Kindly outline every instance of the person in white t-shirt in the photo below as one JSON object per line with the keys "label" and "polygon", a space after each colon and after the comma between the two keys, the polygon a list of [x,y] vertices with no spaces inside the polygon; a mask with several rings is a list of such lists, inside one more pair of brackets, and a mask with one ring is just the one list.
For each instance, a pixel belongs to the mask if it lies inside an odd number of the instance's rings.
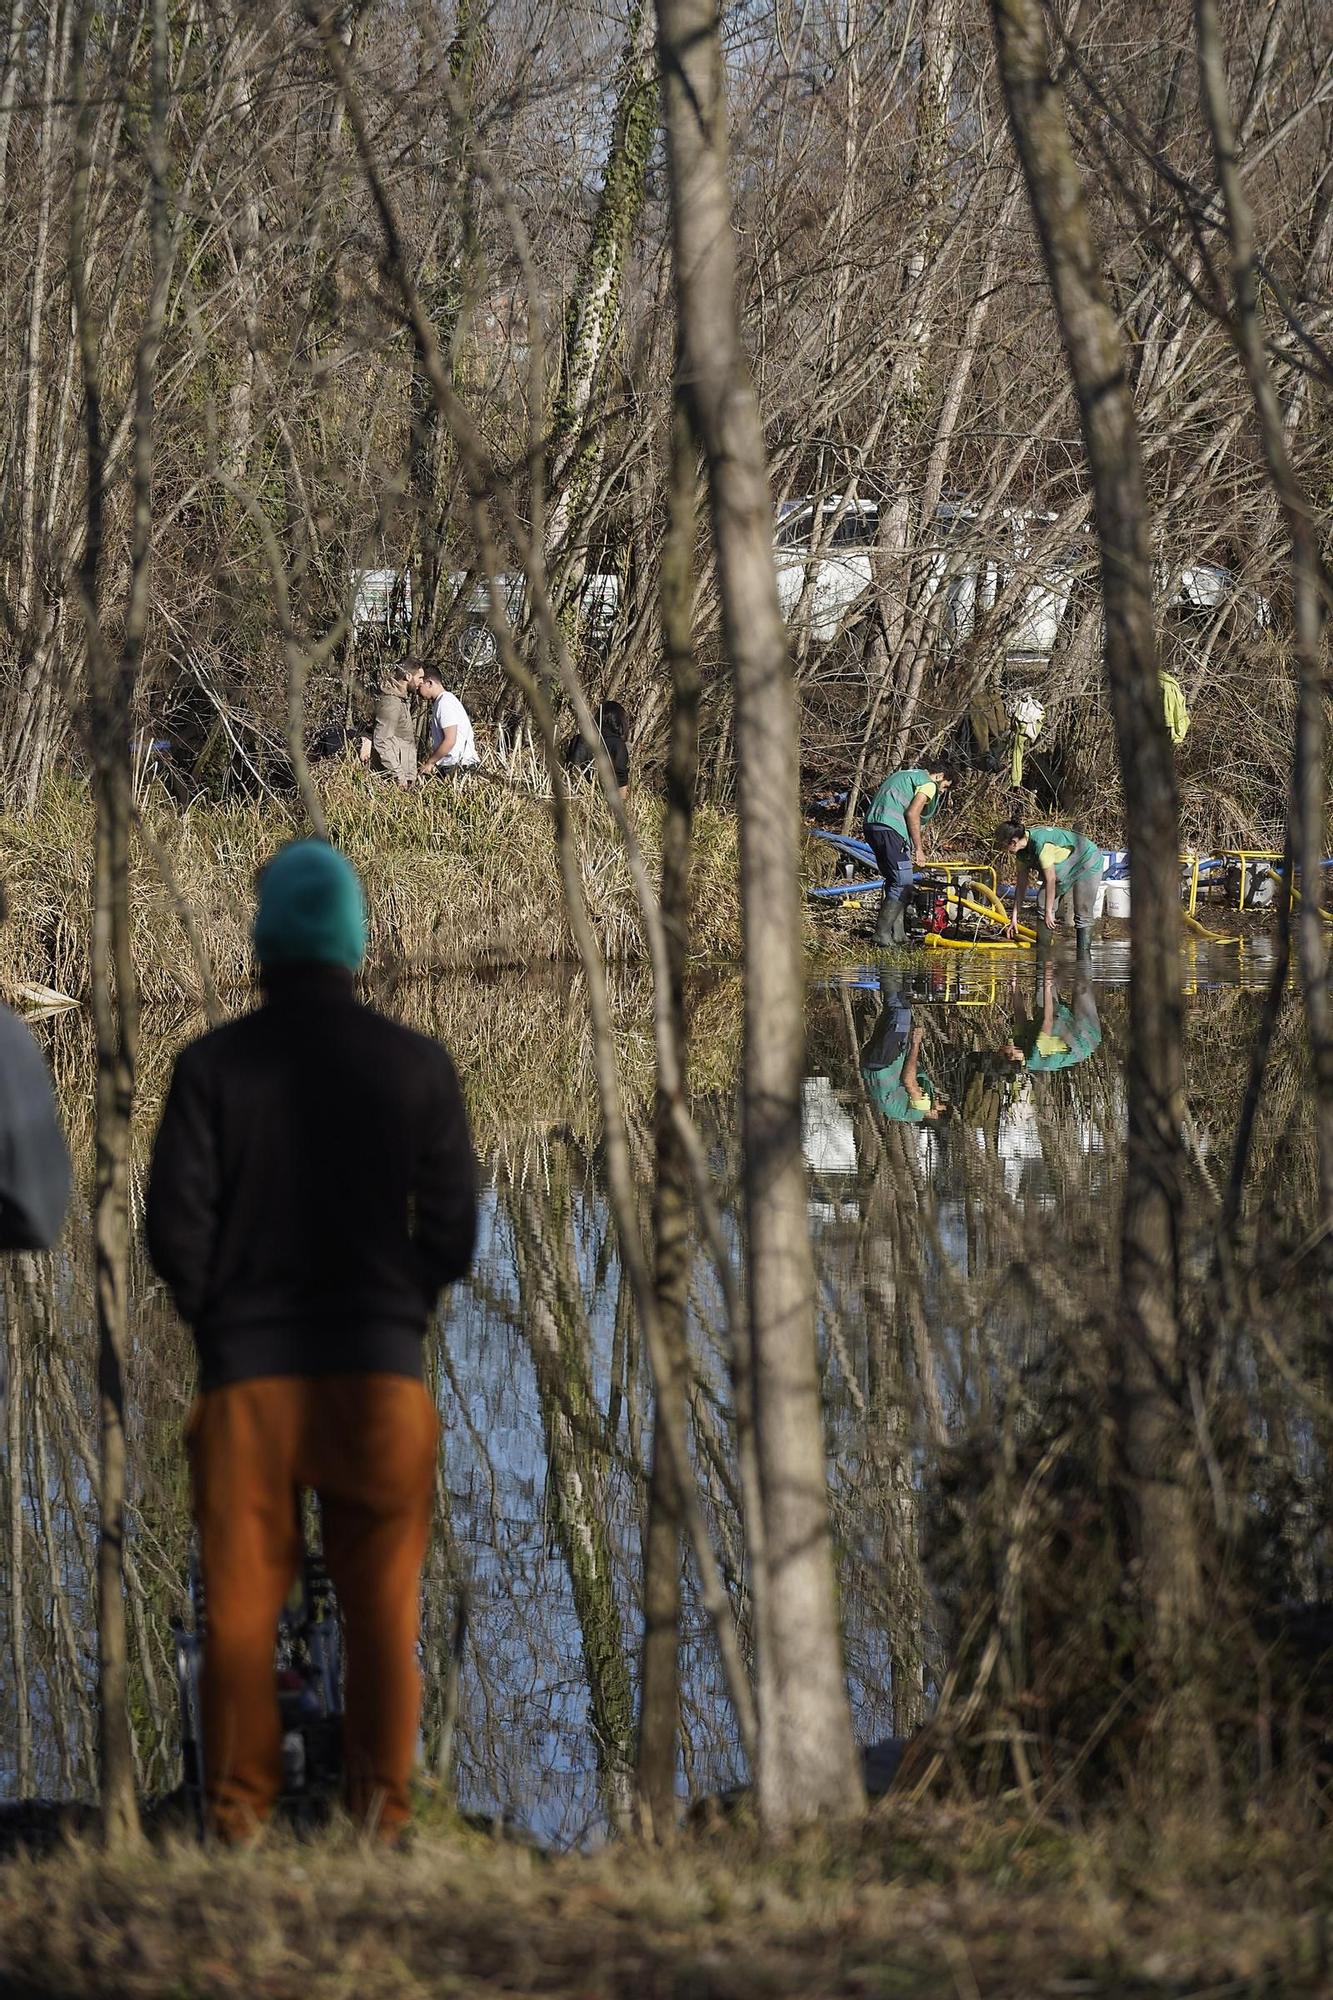
{"label": "person in white t-shirt", "polygon": [[465,707],[456,695],[446,690],[438,670],[426,668],[421,677],[418,690],[430,709],[429,748],[419,767],[421,777],[431,777],[476,766],[479,760],[473,729]]}

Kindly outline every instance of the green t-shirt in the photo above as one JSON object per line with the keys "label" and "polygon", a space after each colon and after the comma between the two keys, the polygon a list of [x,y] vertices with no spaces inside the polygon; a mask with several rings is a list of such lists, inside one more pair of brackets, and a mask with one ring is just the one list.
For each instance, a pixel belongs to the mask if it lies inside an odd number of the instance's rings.
{"label": "green t-shirt", "polygon": [[907,839],[906,812],[919,792],[927,799],[920,816],[922,825],[932,818],[940,803],[939,789],[925,769],[904,769],[891,774],[879,787],[866,813],[865,824],[889,827]]}
{"label": "green t-shirt", "polygon": [[906,1055],[905,1051],[892,1064],[880,1069],[863,1069],[862,1074],[871,1102],[885,1118],[895,1122],[922,1123],[934,1106],[935,1097],[934,1085],[919,1064],[917,1070],[918,1096],[910,1097],[902,1076]]}
{"label": "green t-shirt", "polygon": [[1102,1038],[1100,1026],[1091,1020],[1079,1020],[1067,1005],[1062,1002],[1056,1007],[1050,1033],[1039,1032],[1032,1051],[1026,1058],[1025,1068],[1032,1073],[1049,1073],[1069,1068],[1087,1059],[1099,1045]]}
{"label": "green t-shirt", "polygon": [[1028,847],[1020,852],[1018,859],[1026,861],[1042,870],[1053,868],[1057,889],[1062,893],[1078,881],[1103,871],[1103,851],[1084,836],[1065,828],[1045,826],[1028,827]]}

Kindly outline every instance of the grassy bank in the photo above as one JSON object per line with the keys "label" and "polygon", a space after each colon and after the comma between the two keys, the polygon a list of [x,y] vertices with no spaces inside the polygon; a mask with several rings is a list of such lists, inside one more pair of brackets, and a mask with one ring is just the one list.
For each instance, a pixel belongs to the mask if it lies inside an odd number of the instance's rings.
{"label": "grassy bank", "polygon": [[346,1836],[304,1846],[276,1840],[258,1854],[211,1857],[183,1844],[116,1865],[80,1849],[40,1863],[12,1862],[0,1867],[0,1987],[15,2000],[251,2000],[426,2000],[426,1996],[512,1994],[648,2000],[739,2000],[881,1995],[921,2000],[1069,1994],[1164,1996],[1311,1994],[1329,1991],[1325,1914],[1333,1879],[1327,1846],[1252,1827],[1242,1839],[1208,1834],[1186,1821],[1156,1837],[1122,1823],[1076,1836],[988,1817],[894,1807],[844,1842],[810,1838],[768,1858],[740,1831],[703,1839],[673,1854],[546,1859],[468,1834],[426,1836],[407,1855],[378,1857]]}
{"label": "grassy bank", "polygon": [[[323,780],[330,836],[362,870],[370,913],[369,970],[375,975],[555,963],[573,956],[546,801],[496,781],[430,786],[408,795],[341,766]],[[0,934],[0,983],[37,982],[78,999],[87,993],[91,922],[92,806],[85,787],[53,786],[31,819],[0,818],[0,871],[10,891],[11,921]],[[169,862],[176,889],[196,920],[221,988],[240,986],[250,977],[249,926],[255,870],[300,825],[272,802],[178,809],[163,793],[151,790],[143,812]],[[627,964],[645,956],[642,929],[626,860],[603,803],[589,791],[574,803],[583,881],[594,925],[610,963]],[[151,856],[138,843],[133,896],[133,949],[146,1003],[197,1003],[201,984],[175,904]],[[698,960],[734,958],[739,946],[735,820],[706,807],[698,814],[691,943]],[[634,822],[656,879],[661,806],[645,793],[631,804]]]}

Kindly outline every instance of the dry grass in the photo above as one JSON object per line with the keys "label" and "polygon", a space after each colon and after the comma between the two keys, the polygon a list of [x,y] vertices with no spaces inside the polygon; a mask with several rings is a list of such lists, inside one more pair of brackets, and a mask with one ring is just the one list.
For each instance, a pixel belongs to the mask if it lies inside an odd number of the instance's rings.
{"label": "dry grass", "polygon": [[[533,794],[484,778],[407,794],[340,766],[323,778],[330,835],[363,872],[371,914],[369,964],[372,973],[430,972],[559,962],[573,956],[546,802]],[[87,993],[91,920],[92,812],[86,789],[70,784],[52,787],[31,820],[0,819],[0,868],[9,890],[12,919],[0,936],[0,982],[35,981],[79,999]],[[183,812],[158,791],[143,806],[209,950],[218,983],[224,989],[243,985],[250,975],[249,926],[257,867],[299,827],[273,804],[203,805]],[[642,930],[625,855],[603,804],[589,787],[574,803],[583,880],[594,925],[610,963],[628,964],[644,957]],[[148,855],[140,853],[133,891],[134,954],[146,1003],[197,1003],[201,985],[175,908]],[[691,944],[698,961],[732,959],[739,949],[735,821],[707,807],[698,816]],[[645,794],[631,806],[637,831],[656,877],[660,806]]]}
{"label": "dry grass", "polygon": [[1077,1835],[987,1815],[892,1806],[846,1839],[807,1838],[770,1857],[741,1828],[688,1843],[669,1856],[610,1850],[600,1856],[549,1859],[465,1833],[425,1832],[407,1855],[373,1855],[344,1832],[304,1845],[276,1838],[257,1854],[211,1857],[184,1843],[116,1864],[87,1849],[0,1868],[0,1988],[14,2000],[252,2000],[427,2000],[427,1996],[504,1994],[686,2000],[818,2000],[818,1996],[1021,1997],[1063,1994],[1233,1996],[1328,1992],[1325,1913],[1333,1878],[1327,1846],[1259,1826],[1231,1838],[1183,1822],[1154,1834],[1124,1821]]}

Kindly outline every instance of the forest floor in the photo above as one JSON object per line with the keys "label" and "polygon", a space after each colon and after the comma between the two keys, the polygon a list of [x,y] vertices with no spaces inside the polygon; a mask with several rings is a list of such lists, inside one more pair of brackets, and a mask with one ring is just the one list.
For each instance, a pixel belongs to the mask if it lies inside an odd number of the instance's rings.
{"label": "forest floor", "polygon": [[180,1840],[119,1861],[77,1844],[52,1857],[0,1864],[0,1990],[11,2000],[252,2000],[425,2000],[448,1995],[567,1996],[567,2000],[818,2000],[818,1996],[1030,2000],[1030,1996],[1123,1995],[1223,2000],[1223,1996],[1328,1994],[1333,1988],[1328,1921],[1333,1884],[1331,1843],[1258,1823],[1227,1832],[1182,1818],[1156,1831],[1124,1818],[1072,1832],[1041,1822],[894,1802],[850,1836],[806,1836],[769,1855],[743,1827],[694,1836],[666,1854],[612,1847],[592,1856],[548,1857],[460,1830],[422,1830],[406,1853],[377,1854],[344,1831],[305,1842],[277,1835],[254,1852],[213,1855]]}

